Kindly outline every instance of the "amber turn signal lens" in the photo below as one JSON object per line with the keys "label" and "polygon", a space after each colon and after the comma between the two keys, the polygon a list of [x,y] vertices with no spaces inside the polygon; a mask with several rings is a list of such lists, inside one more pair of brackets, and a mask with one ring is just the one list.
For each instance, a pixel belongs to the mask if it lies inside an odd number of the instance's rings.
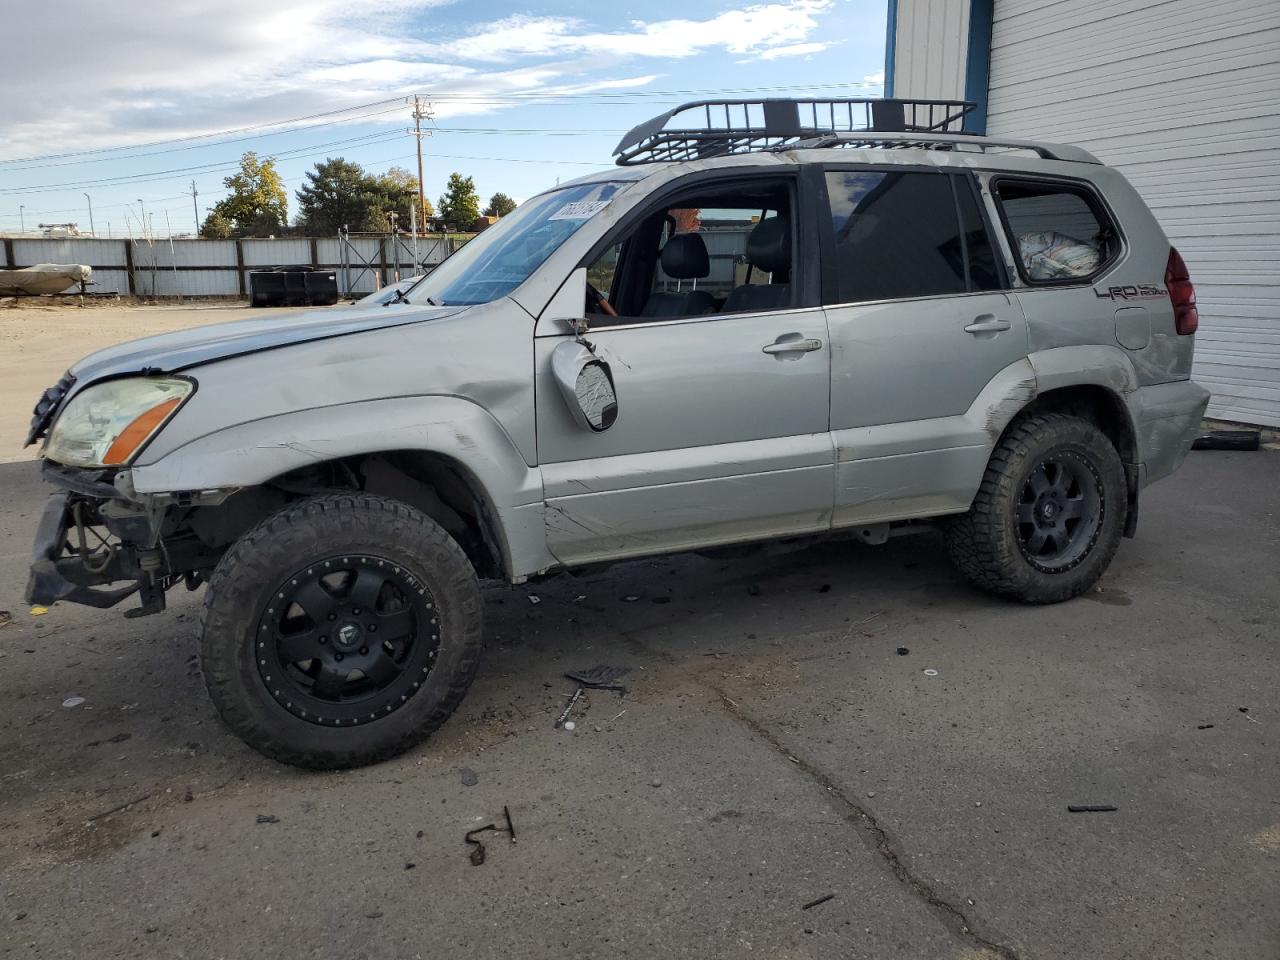
{"label": "amber turn signal lens", "polygon": [[183,398],[175,397],[156,405],[135,418],[119,435],[110,446],[103,460],[104,465],[123,465],[180,404]]}

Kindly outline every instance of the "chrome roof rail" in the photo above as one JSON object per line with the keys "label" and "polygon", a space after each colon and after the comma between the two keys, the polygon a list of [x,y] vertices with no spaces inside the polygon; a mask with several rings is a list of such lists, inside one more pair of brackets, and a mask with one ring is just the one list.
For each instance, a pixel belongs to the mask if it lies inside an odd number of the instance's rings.
{"label": "chrome roof rail", "polygon": [[880,132],[866,131],[862,132],[833,132],[794,142],[778,149],[794,150],[831,148],[916,149],[984,153],[1009,150],[1022,150],[1034,153],[1044,159],[1097,164],[1102,163],[1093,154],[1077,146],[1015,139],[989,137],[965,134],[934,133]]}

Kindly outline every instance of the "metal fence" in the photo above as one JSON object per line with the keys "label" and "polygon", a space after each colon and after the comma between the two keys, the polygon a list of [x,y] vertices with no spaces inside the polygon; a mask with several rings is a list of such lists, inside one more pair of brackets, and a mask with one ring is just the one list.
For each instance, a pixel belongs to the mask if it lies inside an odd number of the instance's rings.
{"label": "metal fence", "polygon": [[6,238],[0,241],[0,269],[21,268],[41,263],[84,264],[93,267],[92,292],[142,296],[181,297],[243,297],[248,295],[248,274],[257,269],[291,265],[307,265],[336,271],[341,295],[364,295],[402,278],[431,269],[470,239],[470,235],[386,236],[344,234],[339,237],[221,240],[157,238],[153,240],[51,239]]}

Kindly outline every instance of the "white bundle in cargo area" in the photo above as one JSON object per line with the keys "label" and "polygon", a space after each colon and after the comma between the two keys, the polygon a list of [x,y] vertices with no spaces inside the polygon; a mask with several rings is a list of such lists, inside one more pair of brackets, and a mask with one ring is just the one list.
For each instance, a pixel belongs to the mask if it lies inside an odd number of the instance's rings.
{"label": "white bundle in cargo area", "polygon": [[1024,233],[1018,236],[1019,254],[1031,280],[1054,280],[1087,276],[1095,271],[1101,261],[1100,251],[1094,245],[1054,231]]}
{"label": "white bundle in cargo area", "polygon": [[0,296],[57,294],[91,281],[92,268],[86,265],[70,264],[37,264],[26,268],[0,270]]}

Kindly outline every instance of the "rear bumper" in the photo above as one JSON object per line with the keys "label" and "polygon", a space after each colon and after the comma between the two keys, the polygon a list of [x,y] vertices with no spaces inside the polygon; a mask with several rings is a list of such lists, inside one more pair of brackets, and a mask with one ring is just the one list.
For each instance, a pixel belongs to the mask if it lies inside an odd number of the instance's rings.
{"label": "rear bumper", "polygon": [[1210,397],[1209,391],[1193,381],[1186,380],[1142,387],[1130,396],[1130,404],[1135,413],[1135,428],[1138,458],[1142,473],[1141,481],[1144,486],[1171,474],[1181,465],[1199,432],[1200,424]]}

